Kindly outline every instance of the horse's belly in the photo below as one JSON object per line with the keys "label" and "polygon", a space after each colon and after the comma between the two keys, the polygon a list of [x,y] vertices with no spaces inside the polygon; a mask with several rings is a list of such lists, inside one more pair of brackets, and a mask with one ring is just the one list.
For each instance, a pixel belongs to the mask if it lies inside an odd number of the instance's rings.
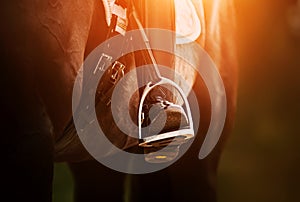
{"label": "horse's belly", "polygon": [[[56,136],[61,134],[62,130],[70,119],[72,114],[71,109],[73,84],[78,71],[83,61],[85,45],[88,35],[92,12],[93,5],[93,1],[57,1],[51,0],[47,1],[28,1],[19,2],[18,6],[13,2],[7,3],[3,6],[2,19],[11,19],[0,24],[6,29],[1,33],[4,46],[2,50],[6,56],[4,59],[10,68],[6,68],[10,79],[9,83],[13,83],[13,87],[12,91],[21,92],[12,99],[23,100],[34,100],[44,107],[47,114],[51,121]],[[33,119],[38,121],[39,117],[30,117],[30,113],[27,113],[28,119]],[[24,102],[20,103],[16,102],[15,104],[27,108]],[[28,103],[28,108],[33,110],[34,106]],[[23,114],[22,110],[17,113]]]}

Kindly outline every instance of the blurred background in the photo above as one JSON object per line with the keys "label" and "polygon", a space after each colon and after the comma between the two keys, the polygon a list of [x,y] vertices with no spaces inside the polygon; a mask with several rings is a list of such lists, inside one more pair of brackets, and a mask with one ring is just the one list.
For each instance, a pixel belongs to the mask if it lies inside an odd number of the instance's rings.
{"label": "blurred background", "polygon": [[[260,202],[271,201],[275,202],[294,201],[300,201],[300,1],[294,0],[262,0],[258,1],[252,0],[236,0],[237,18],[237,36],[239,67],[239,81],[238,104],[235,127],[225,149],[220,162],[218,181],[218,197],[220,202],[254,202]],[[72,177],[65,164],[56,164],[55,169],[53,202],[67,202],[72,201],[72,192],[73,186]]]}
{"label": "blurred background", "polygon": [[279,202],[288,201],[300,201],[300,70],[300,1],[279,0],[275,1],[267,0],[256,1],[252,0],[236,0],[238,35],[237,39],[239,52],[239,86],[237,114],[235,128],[229,140],[220,163],[218,183],[219,197],[219,202],[252,201],[260,202],[267,201]]}

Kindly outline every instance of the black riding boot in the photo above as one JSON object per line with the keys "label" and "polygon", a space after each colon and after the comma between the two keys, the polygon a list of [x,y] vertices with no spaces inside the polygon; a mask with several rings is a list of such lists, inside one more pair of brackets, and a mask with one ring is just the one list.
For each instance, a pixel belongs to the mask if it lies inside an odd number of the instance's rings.
{"label": "black riding boot", "polygon": [[[175,104],[175,98],[172,92],[173,90],[160,85],[153,88],[147,95],[143,104],[142,123],[142,127],[143,127],[141,140],[139,145],[144,147],[145,157],[146,161],[153,163],[167,162],[174,159],[178,154],[179,146],[187,140],[187,136],[180,130],[189,127],[189,123],[187,115],[182,106]],[[166,29],[171,31],[175,31],[175,17],[174,2],[170,0],[162,2],[157,0],[153,1],[146,0],[140,1],[135,5],[138,17],[145,28],[155,28]],[[162,52],[163,51],[150,50],[153,52],[143,51],[136,52],[136,66],[149,65],[148,71],[138,78],[139,83],[148,83],[150,82],[154,84],[160,80],[160,76],[152,66],[156,64],[169,67],[172,69],[174,68],[174,54]],[[146,29],[146,33],[150,43],[150,46],[163,43],[164,46],[169,47],[174,53],[175,45],[175,34],[168,34],[169,37],[161,36],[164,32],[151,35]],[[140,89],[140,96],[145,93],[145,89]],[[175,75],[169,75],[170,79]],[[164,4],[159,7],[158,4]],[[160,16],[168,16],[163,18]],[[153,53],[153,57],[149,55]],[[154,56],[155,61],[152,60]]]}

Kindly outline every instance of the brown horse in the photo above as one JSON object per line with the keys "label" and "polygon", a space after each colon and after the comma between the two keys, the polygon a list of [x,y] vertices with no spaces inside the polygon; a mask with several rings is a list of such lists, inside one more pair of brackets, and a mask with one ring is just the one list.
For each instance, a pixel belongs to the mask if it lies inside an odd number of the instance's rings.
{"label": "brown horse", "polygon": [[[108,169],[93,160],[85,161],[90,157],[79,141],[69,141],[63,135],[66,127],[72,118],[72,93],[74,81],[85,58],[96,46],[105,40],[107,27],[101,19],[105,18],[101,1],[88,0],[84,1],[58,1],[54,0],[42,1],[1,2],[1,49],[2,73],[1,84],[2,96],[1,100],[2,130],[2,140],[5,153],[4,158],[4,194],[13,199],[27,199],[33,201],[51,201],[51,187],[53,171],[53,163],[55,159],[72,162],[81,161],[70,165],[74,175],[76,186],[77,201],[92,201],[96,200],[113,201],[122,201],[124,178],[128,179],[128,175],[118,173]],[[232,1],[208,1],[192,0],[202,24],[202,33],[197,41],[210,55],[218,67],[225,86],[227,99],[227,116],[224,130],[219,142],[211,154],[203,160],[198,160],[198,154],[210,122],[210,102],[208,92],[203,81],[199,75],[193,78],[193,89],[197,96],[201,113],[201,122],[197,137],[188,151],[180,160],[165,170],[152,174],[130,177],[132,196],[130,200],[143,201],[153,200],[158,198],[166,201],[215,201],[216,175],[219,158],[226,139],[232,126],[235,106],[237,79],[234,39],[234,13]],[[66,150],[54,151],[55,143],[66,139],[60,147]]]}

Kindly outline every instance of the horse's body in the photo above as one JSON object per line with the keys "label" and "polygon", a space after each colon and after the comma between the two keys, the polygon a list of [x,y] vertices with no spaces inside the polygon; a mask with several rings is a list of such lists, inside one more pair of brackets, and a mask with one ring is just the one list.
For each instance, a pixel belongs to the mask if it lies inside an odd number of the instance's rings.
{"label": "horse's body", "polygon": [[[72,118],[72,92],[75,78],[86,56],[99,44],[105,40],[106,29],[99,25],[98,19],[104,19],[103,7],[100,1],[87,0],[83,1],[58,1],[51,0],[47,1],[32,1],[5,2],[1,3],[1,53],[2,70],[1,87],[1,111],[3,128],[2,132],[5,154],[5,161],[8,169],[4,169],[5,181],[5,192],[12,197],[30,199],[37,201],[50,201],[55,142],[64,139],[63,131]],[[218,66],[226,88],[228,110],[225,128],[220,142],[211,154],[205,159],[200,161],[197,157],[207,129],[209,125],[210,110],[210,101],[205,85],[199,76],[191,80],[195,80],[193,89],[199,101],[202,119],[197,137],[187,154],[175,164],[163,171],[150,175],[138,177],[134,176],[132,180],[132,191],[138,190],[139,194],[135,195],[131,200],[151,200],[156,197],[166,196],[165,200],[177,201],[198,200],[215,201],[215,182],[217,166],[223,143],[230,131],[232,124],[235,107],[236,85],[236,63],[234,52],[232,29],[233,18],[232,5],[226,1],[205,1],[202,8],[202,1],[192,0],[203,24],[203,32],[197,41],[201,44],[210,55]],[[79,163],[70,164],[75,177],[78,200],[86,201],[99,199],[113,201],[120,201],[122,185],[125,175],[115,173],[92,161]],[[88,155],[79,142],[74,147],[70,146],[74,154],[64,161],[85,160]],[[118,182],[112,182],[110,177],[101,176],[101,172],[112,175]],[[140,183],[141,188],[137,189],[136,182]],[[198,12],[204,8],[204,12]]]}

